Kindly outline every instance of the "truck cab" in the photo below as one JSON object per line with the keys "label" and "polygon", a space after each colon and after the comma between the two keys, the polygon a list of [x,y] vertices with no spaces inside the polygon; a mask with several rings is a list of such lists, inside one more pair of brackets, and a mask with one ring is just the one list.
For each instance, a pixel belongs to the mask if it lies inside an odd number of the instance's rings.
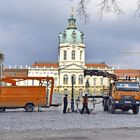
{"label": "truck cab", "polygon": [[111,82],[109,93],[109,97],[105,105],[106,106],[105,111],[108,110],[109,113],[115,113],[115,110],[118,109],[122,110],[123,111],[127,111],[132,110],[134,115],[139,113],[140,99],[140,89],[139,84],[138,82],[123,80],[125,81],[116,81],[112,83]]}

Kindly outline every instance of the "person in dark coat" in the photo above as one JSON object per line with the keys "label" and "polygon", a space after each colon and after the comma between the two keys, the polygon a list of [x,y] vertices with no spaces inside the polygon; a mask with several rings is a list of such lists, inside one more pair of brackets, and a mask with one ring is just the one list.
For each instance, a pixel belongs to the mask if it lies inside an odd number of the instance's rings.
{"label": "person in dark coat", "polygon": [[63,113],[66,113],[67,109],[68,101],[67,96],[69,95],[65,94],[65,97],[63,99],[64,106],[63,111]]}
{"label": "person in dark coat", "polygon": [[83,107],[81,111],[81,113],[82,115],[85,108],[86,108],[87,113],[90,114],[90,112],[88,108],[88,97],[86,93],[82,100]]}

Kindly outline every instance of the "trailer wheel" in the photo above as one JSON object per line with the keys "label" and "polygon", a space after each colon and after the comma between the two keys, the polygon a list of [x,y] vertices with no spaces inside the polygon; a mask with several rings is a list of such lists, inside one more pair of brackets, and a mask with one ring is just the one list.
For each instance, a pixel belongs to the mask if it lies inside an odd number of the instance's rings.
{"label": "trailer wheel", "polygon": [[113,114],[115,113],[115,110],[111,104],[108,109],[108,113]]}
{"label": "trailer wheel", "polygon": [[104,111],[108,111],[108,106],[106,105],[104,105],[103,108]]}
{"label": "trailer wheel", "polygon": [[108,111],[108,107],[106,99],[104,102],[103,100],[103,109],[104,111]]}
{"label": "trailer wheel", "polygon": [[139,112],[139,106],[137,106],[133,107],[132,111],[133,109],[133,114],[138,114]]}
{"label": "trailer wheel", "polygon": [[126,112],[130,110],[128,109],[122,109],[122,111],[126,111]]}
{"label": "trailer wheel", "polygon": [[2,112],[5,112],[6,109],[4,108],[0,108],[1,113]]}
{"label": "trailer wheel", "polygon": [[115,113],[115,109],[112,104],[110,99],[108,107],[108,113],[113,114]]}
{"label": "trailer wheel", "polygon": [[32,103],[28,103],[27,105],[26,103],[25,110],[28,112],[33,112],[34,110],[34,105]]}

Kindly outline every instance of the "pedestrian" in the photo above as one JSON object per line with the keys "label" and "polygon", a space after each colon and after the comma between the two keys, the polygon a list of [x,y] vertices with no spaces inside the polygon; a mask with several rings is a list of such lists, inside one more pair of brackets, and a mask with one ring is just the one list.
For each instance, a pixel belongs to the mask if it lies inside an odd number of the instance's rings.
{"label": "pedestrian", "polygon": [[66,114],[68,102],[67,96],[68,96],[66,93],[64,99],[63,97],[64,108],[63,109],[63,113],[65,113]]}
{"label": "pedestrian", "polygon": [[83,107],[81,111],[81,113],[82,115],[85,108],[86,108],[87,113],[90,114],[90,112],[88,108],[88,97],[86,93],[85,96],[84,95],[82,101]]}

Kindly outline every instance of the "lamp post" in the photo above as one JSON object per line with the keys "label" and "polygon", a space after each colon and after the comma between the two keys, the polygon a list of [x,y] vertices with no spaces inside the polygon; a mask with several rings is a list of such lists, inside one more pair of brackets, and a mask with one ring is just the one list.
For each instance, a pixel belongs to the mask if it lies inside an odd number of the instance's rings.
{"label": "lamp post", "polygon": [[48,98],[49,92],[49,81],[47,79],[47,105],[49,106]]}
{"label": "lamp post", "polygon": [[72,88],[71,101],[71,109],[73,113],[74,111],[74,76],[71,77]]}
{"label": "lamp post", "polygon": [[86,86],[87,92],[89,95],[89,86],[90,88],[89,80],[87,80],[86,83],[85,88]]}

